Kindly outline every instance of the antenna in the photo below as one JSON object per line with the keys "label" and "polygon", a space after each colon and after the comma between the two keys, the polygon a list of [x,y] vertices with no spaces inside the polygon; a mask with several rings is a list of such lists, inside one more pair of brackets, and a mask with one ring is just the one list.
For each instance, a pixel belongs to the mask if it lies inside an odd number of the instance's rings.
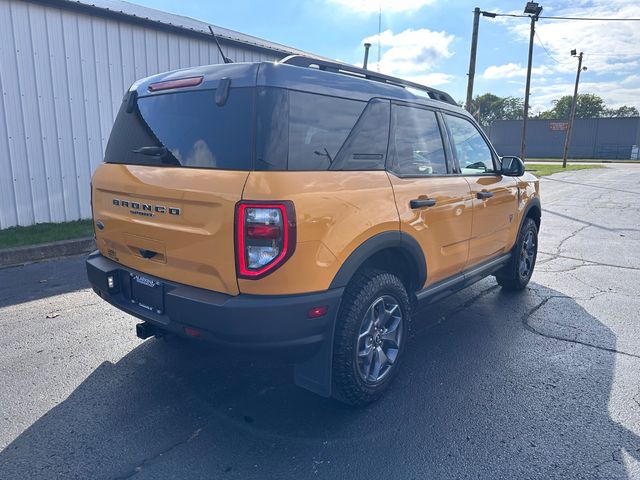
{"label": "antenna", "polygon": [[210,32],[214,39],[220,53],[225,64],[232,63],[233,63],[233,61],[227,57],[225,55],[219,43],[218,39],[213,30],[211,26],[209,25],[208,27]]}
{"label": "antenna", "polygon": [[377,71],[380,72],[381,48],[381,20],[382,16],[381,9],[381,4],[379,4],[378,34],[377,57]]}

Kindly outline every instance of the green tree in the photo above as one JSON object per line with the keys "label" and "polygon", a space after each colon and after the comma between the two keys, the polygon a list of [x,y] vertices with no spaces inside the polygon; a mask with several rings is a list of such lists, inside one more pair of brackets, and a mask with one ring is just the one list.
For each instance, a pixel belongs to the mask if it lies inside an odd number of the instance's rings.
{"label": "green tree", "polygon": [[630,106],[624,105],[617,108],[610,108],[612,109],[606,108],[604,116],[609,117],[636,117],[640,116],[640,112],[638,110],[635,106]]}
{"label": "green tree", "polygon": [[495,120],[499,118],[501,101],[502,103],[502,98],[490,93],[486,93],[475,97],[472,101],[471,106],[471,113],[481,125],[490,125]]}
{"label": "green tree", "polygon": [[[597,118],[605,116],[606,110],[604,101],[600,96],[593,94],[578,94],[576,109],[576,118]],[[539,118],[548,119],[569,119],[573,96],[567,95],[554,100],[552,109],[541,113]]]}
{"label": "green tree", "polygon": [[524,110],[523,105],[523,100],[515,97],[500,97],[491,93],[487,93],[475,97],[472,102],[471,109],[473,115],[481,125],[487,126],[496,120],[509,120],[522,119]]}
{"label": "green tree", "polygon": [[512,97],[505,97],[503,100],[502,116],[504,120],[516,120],[524,118],[524,100],[520,98]]}

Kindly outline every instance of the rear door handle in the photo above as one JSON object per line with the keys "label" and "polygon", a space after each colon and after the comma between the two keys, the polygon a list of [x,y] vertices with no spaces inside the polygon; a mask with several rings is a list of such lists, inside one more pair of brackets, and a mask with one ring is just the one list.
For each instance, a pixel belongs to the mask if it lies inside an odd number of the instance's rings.
{"label": "rear door handle", "polygon": [[487,199],[493,197],[493,192],[487,191],[478,191],[476,195],[478,199]]}
{"label": "rear door handle", "polygon": [[414,199],[410,201],[410,205],[411,209],[415,209],[425,207],[431,207],[436,205],[436,200],[434,199]]}

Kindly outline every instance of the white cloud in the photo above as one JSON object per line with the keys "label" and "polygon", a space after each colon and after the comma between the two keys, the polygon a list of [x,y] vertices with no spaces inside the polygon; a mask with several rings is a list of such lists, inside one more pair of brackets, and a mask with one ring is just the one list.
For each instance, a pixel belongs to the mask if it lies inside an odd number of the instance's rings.
{"label": "white cloud", "polygon": [[[621,70],[637,70],[639,57],[628,56],[627,53],[638,53],[637,46],[640,42],[640,30],[635,22],[540,20],[537,24],[537,32],[536,45],[542,42],[556,61],[550,58],[545,52],[537,49],[535,63],[544,63],[559,72],[575,72],[577,62],[569,56],[572,49],[585,52],[585,63],[593,73],[606,74]],[[640,18],[640,5],[626,1],[616,0],[594,0],[587,6],[571,7],[557,10],[552,14],[559,16],[602,18]],[[520,22],[510,28],[522,42],[529,42],[529,24]]]}
{"label": "white cloud", "polygon": [[[379,68],[381,72],[396,75],[417,74],[427,72],[444,60],[453,56],[450,46],[455,37],[444,32],[432,31],[428,29],[407,29],[395,35],[391,30],[384,30],[380,36],[380,42],[381,48],[384,52],[381,57]],[[375,58],[378,41],[378,35],[373,35],[362,40],[372,44],[371,58]],[[378,69],[377,62],[370,62],[370,69]]]}
{"label": "white cloud", "polygon": [[455,78],[455,76],[446,73],[438,72],[433,72],[420,75],[412,75],[404,77],[407,80],[423,85],[433,87],[451,83]]}
{"label": "white cloud", "polygon": [[[487,80],[501,80],[519,77],[526,77],[527,67],[514,63],[507,63],[509,64],[497,65],[493,65],[486,68],[482,75],[483,78]],[[542,75],[549,73],[550,69],[544,65],[538,67],[532,68],[532,75]]]}
{"label": "white cloud", "polygon": [[[618,107],[624,105],[631,105],[640,106],[637,99],[640,99],[640,77],[636,75],[622,82],[616,81],[593,81],[589,79],[580,82],[579,93],[592,93],[598,95],[603,98],[608,107]],[[573,95],[574,82],[566,82],[539,86],[533,86],[531,92],[531,103],[537,105],[545,106],[547,108],[552,105],[552,101],[566,95]]]}
{"label": "white cloud", "polygon": [[[580,93],[594,93],[603,97],[609,106],[618,106],[623,104],[640,106],[640,80],[637,73],[640,69],[640,55],[637,47],[640,43],[640,30],[636,22],[546,20],[542,17],[536,25],[536,31],[531,104],[538,108],[549,109],[552,100],[560,96],[572,94],[578,59],[570,57],[570,50],[584,51],[584,65],[589,69],[581,75]],[[608,18],[640,18],[640,4],[627,0],[574,0],[563,2],[557,2],[553,10],[545,6],[542,16]],[[491,65],[483,71],[482,78],[486,80],[496,80],[523,79],[526,72],[526,65],[515,63]],[[529,41],[530,26],[527,19],[504,17],[493,20],[504,24],[513,39],[523,47],[521,55],[526,55],[526,45]],[[541,48],[542,43],[548,52]]]}
{"label": "white cloud", "polygon": [[330,3],[339,5],[347,9],[358,13],[369,14],[378,13],[380,8],[385,13],[416,12],[427,5],[434,3],[437,0],[381,0],[377,1],[363,0],[329,0]]}

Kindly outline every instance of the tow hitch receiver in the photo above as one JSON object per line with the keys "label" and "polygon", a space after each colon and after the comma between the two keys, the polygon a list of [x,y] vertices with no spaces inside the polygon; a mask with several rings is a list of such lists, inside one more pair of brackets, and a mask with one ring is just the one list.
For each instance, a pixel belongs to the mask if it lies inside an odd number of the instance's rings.
{"label": "tow hitch receiver", "polygon": [[153,325],[149,323],[145,322],[144,323],[140,323],[136,325],[136,333],[137,337],[143,340],[153,336],[160,336],[159,330]]}

